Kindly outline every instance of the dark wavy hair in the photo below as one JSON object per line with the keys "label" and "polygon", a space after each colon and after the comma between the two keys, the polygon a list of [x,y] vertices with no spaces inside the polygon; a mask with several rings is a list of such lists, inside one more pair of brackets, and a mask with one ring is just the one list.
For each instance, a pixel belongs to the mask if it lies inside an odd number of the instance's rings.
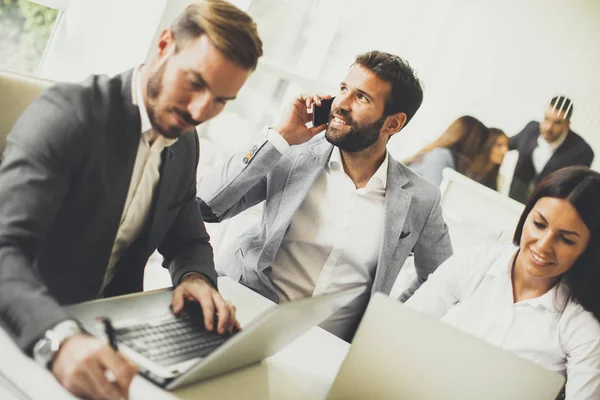
{"label": "dark wavy hair", "polygon": [[520,245],[525,220],[539,199],[549,197],[567,200],[573,205],[582,220],[590,231],[590,238],[586,248],[573,265],[561,278],[569,286],[571,298],[580,304],[600,321],[600,218],[598,214],[600,202],[600,174],[586,167],[578,166],[573,166],[560,169],[549,175],[538,184],[529,198],[517,226],[513,240],[516,246]]}
{"label": "dark wavy hair", "polygon": [[497,128],[489,128],[487,141],[483,144],[482,152],[474,158],[471,168],[471,178],[480,183],[494,190],[498,190],[498,178],[500,166],[501,165],[493,164],[490,158],[492,150],[493,150],[498,139],[503,136],[507,138],[506,134],[501,130]]}
{"label": "dark wavy hair", "polygon": [[407,61],[396,55],[380,51],[371,51],[358,55],[352,65],[358,65],[366,68],[370,70],[381,79],[391,83],[391,91],[386,103],[384,111],[384,116],[388,116],[401,112],[405,113],[407,117],[404,127],[408,124],[421,105],[423,100],[423,90],[422,85],[415,72]]}

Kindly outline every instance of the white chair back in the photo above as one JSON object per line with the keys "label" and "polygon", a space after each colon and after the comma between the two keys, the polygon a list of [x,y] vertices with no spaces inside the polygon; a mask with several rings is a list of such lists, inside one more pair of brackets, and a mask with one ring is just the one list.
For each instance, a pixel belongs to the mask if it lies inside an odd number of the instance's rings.
{"label": "white chair back", "polygon": [[479,238],[482,242],[491,241],[511,242],[513,235],[523,209],[524,205],[477,182],[447,167],[443,172],[444,178],[441,185],[441,200],[445,219],[450,228],[455,252],[461,247],[476,244]]}

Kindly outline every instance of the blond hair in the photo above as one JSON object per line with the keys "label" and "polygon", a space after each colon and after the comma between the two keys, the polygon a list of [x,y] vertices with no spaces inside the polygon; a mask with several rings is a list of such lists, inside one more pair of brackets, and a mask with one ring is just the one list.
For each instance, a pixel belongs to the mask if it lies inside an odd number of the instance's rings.
{"label": "blond hair", "polygon": [[170,28],[175,40],[176,49],[187,46],[189,42],[205,34],[213,45],[229,59],[243,67],[253,70],[256,68],[258,60],[263,54],[262,43],[257,30],[256,24],[248,14],[227,1],[221,0],[204,0],[200,2],[190,4],[184,11],[172,24]]}

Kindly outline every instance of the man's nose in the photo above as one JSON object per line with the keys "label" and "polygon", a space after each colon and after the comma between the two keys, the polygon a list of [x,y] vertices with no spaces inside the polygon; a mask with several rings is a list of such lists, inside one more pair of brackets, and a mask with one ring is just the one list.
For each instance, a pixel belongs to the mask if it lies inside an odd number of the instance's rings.
{"label": "man's nose", "polygon": [[339,108],[348,111],[352,110],[351,109],[351,105],[350,96],[347,94],[341,95],[336,96],[332,105],[332,109]]}
{"label": "man's nose", "polygon": [[212,96],[207,90],[194,96],[192,100],[188,105],[187,110],[191,117],[198,123],[200,123],[206,119],[206,116],[209,112],[213,102]]}
{"label": "man's nose", "polygon": [[550,129],[550,124],[545,122],[542,122],[540,127],[543,132],[548,132]]}

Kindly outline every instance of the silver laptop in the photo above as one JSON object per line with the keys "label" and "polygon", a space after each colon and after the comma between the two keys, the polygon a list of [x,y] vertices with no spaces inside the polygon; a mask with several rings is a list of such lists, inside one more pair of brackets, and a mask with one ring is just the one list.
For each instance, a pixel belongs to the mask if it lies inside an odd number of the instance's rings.
{"label": "silver laptop", "polygon": [[411,309],[399,302],[381,294],[376,294],[372,298],[351,345],[349,352],[338,373],[327,399],[331,400],[374,399],[382,400],[391,399],[503,399],[519,400],[555,399],[565,381],[564,377],[454,328],[434,318]]}
{"label": "silver laptop", "polygon": [[140,367],[140,373],[156,384],[168,390],[176,389],[192,383],[258,362],[272,355],[325,319],[359,295],[363,289],[357,288],[281,304],[268,309],[239,332],[221,336],[214,332],[205,331],[200,307],[193,303],[187,304],[183,316],[175,317],[170,310],[172,291],[166,290],[131,296],[88,302],[67,307],[67,312],[79,321],[87,331],[100,337],[104,336],[102,326],[97,322],[97,317],[109,317],[113,322],[119,349]]}

